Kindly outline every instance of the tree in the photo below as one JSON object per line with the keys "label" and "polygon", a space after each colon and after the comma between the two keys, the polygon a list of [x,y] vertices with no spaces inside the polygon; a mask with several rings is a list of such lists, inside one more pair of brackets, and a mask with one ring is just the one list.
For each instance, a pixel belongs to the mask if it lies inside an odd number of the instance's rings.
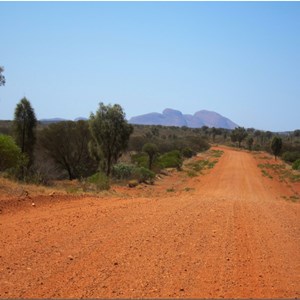
{"label": "tree", "polygon": [[88,122],[80,120],[76,122],[69,121],[56,123],[51,124],[40,132],[38,136],[37,147],[39,152],[43,152],[53,159],[55,163],[59,165],[61,169],[65,170],[68,174],[70,180],[91,175],[94,174],[97,168],[96,162],[90,157],[89,153],[88,144],[91,138]]}
{"label": "tree", "polygon": [[247,140],[248,149],[251,151],[252,151],[252,148],[254,140],[253,137],[249,137]]}
{"label": "tree", "polygon": [[300,130],[298,129],[296,130],[294,130],[293,135],[296,137],[300,137]]}
{"label": "tree", "polygon": [[0,171],[3,171],[10,168],[16,167],[18,166],[22,156],[20,148],[18,147],[11,136],[0,134]]}
{"label": "tree", "polygon": [[221,135],[222,131],[218,128],[212,127],[211,129],[211,133],[213,142],[215,142],[215,139],[216,135]]}
{"label": "tree", "polygon": [[133,127],[129,124],[125,118],[125,114],[121,106],[117,104],[107,106],[100,102],[98,111],[90,116],[90,128],[92,139],[90,146],[90,150],[93,155],[99,162],[100,169],[105,172],[108,177],[110,175],[113,164],[117,162],[123,151],[127,150],[128,143],[130,136],[133,131]]}
{"label": "tree", "polygon": [[271,144],[271,148],[276,160],[278,155],[279,155],[282,147],[282,139],[276,136],[274,137],[273,138]]}
{"label": "tree", "polygon": [[[254,135],[254,136],[256,139],[256,143],[258,143],[259,142],[259,138],[263,137],[262,136],[262,132],[259,130],[255,130]],[[260,144],[261,142],[262,144],[262,140],[260,140]]]}
{"label": "tree", "polygon": [[4,72],[4,68],[0,66],[0,86],[3,85],[4,86],[6,81],[5,80],[5,76],[1,73]]}
{"label": "tree", "polygon": [[17,105],[15,110],[14,121],[13,123],[14,127],[14,132],[16,140],[17,145],[21,148],[21,152],[27,155],[29,159],[29,166],[33,160],[33,153],[35,141],[36,141],[35,130],[37,124],[37,120],[33,109],[29,101],[24,97]]}
{"label": "tree", "polygon": [[156,156],[158,152],[158,148],[155,144],[151,143],[148,143],[144,145],[142,151],[146,153],[147,153],[149,159],[149,163],[148,167],[151,171],[153,163]]}
{"label": "tree", "polygon": [[267,140],[270,140],[271,139],[273,135],[272,132],[268,131],[265,132],[265,138],[266,136]]}
{"label": "tree", "polygon": [[244,127],[238,127],[234,129],[231,134],[231,140],[234,142],[238,141],[238,146],[240,149],[241,143],[245,138],[246,138],[248,134]]}

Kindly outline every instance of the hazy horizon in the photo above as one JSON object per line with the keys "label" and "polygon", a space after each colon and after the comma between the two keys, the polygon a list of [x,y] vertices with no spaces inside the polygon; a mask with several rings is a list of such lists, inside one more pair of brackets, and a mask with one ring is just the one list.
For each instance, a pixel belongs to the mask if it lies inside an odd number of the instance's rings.
{"label": "hazy horizon", "polygon": [[16,105],[24,96],[31,102],[38,119],[58,118],[71,119],[86,117],[97,110],[99,102],[121,104],[128,118],[153,112],[161,112],[166,108],[178,109],[185,114],[192,114],[200,110],[215,111],[243,127],[274,131],[292,131],[300,128],[299,114],[300,108],[300,2],[0,2],[0,16],[3,26],[1,36],[0,63],[5,69],[6,85],[0,87],[0,120],[12,119]]}

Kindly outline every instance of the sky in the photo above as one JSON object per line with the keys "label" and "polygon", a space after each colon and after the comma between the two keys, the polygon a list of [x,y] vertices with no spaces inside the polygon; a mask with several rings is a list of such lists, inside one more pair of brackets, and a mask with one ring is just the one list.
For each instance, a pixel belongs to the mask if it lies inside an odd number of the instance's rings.
{"label": "sky", "polygon": [[98,109],[100,101],[106,104],[121,104],[128,119],[133,116],[153,112],[161,112],[166,108],[174,108],[188,115],[203,109],[218,112],[243,127],[275,131],[295,130],[300,128],[300,2],[0,2],[1,33],[0,38],[0,65],[5,67],[6,86],[0,86],[0,120],[12,119],[16,105],[25,96],[31,103],[38,119],[58,117],[69,119],[88,117]]}

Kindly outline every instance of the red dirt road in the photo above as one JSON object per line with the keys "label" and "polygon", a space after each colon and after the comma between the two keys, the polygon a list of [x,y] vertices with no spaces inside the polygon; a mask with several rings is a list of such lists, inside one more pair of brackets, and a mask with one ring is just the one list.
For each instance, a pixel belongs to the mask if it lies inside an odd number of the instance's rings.
{"label": "red dirt road", "polygon": [[67,198],[63,196],[35,199],[36,207],[17,208],[8,212],[4,210],[0,217],[0,297],[56,297],[82,297],[86,298],[105,297],[150,297],[247,298],[283,298],[300,296],[300,205],[281,198],[290,192],[289,187],[283,183],[263,177],[252,154],[226,149],[216,166],[207,174],[191,179],[187,177],[183,180],[176,176],[165,178],[175,186],[175,192],[165,192],[158,183],[137,196],[128,191],[128,197],[108,196],[101,198],[83,197]]}

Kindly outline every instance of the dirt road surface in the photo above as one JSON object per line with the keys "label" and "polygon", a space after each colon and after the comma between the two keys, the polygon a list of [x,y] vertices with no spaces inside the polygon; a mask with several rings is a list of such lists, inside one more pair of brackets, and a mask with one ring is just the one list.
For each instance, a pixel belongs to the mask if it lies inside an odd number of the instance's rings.
{"label": "dirt road surface", "polygon": [[[218,163],[207,174],[192,178],[175,175],[135,194],[128,189],[128,195],[123,197],[118,194],[100,198],[59,196],[34,198],[35,206],[27,206],[3,211],[0,215],[0,297],[48,297],[63,298],[79,297],[148,298],[152,297],[245,298],[283,298],[300,297],[300,204],[285,200],[281,197],[289,193],[291,188],[282,182],[263,177],[254,156],[245,152],[226,149]],[[165,182],[175,188],[167,192]]]}

